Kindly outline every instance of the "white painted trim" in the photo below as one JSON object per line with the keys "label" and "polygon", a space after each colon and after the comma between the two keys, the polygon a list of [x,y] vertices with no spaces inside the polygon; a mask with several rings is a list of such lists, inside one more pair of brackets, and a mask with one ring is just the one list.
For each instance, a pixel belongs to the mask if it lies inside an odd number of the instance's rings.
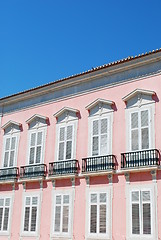
{"label": "white painted trim", "polygon": [[0,236],[11,236],[11,227],[12,219],[13,211],[14,197],[14,192],[7,194],[0,194],[0,198],[10,198],[10,202],[11,200],[10,205],[9,215],[8,226],[8,231],[0,231]]}
{"label": "white painted trim", "polygon": [[[52,193],[52,211],[51,222],[50,235],[50,239],[54,239],[55,240],[60,239],[64,239],[64,240],[68,239],[69,240],[73,240],[73,228],[74,216],[74,212],[75,194],[75,188],[61,189],[57,189],[53,188]],[[59,195],[65,195],[65,194],[69,195],[70,199],[69,212],[69,231],[66,235],[66,233],[62,233],[58,232],[59,233],[54,232],[54,228],[55,210],[55,206],[56,206],[54,201],[56,196],[57,195],[61,194]]]}
{"label": "white painted trim", "polygon": [[125,102],[139,94],[142,94],[151,96],[156,94],[154,91],[142,89],[135,89],[135,90],[129,93],[129,94],[122,98],[123,102],[124,100]]}
{"label": "white painted trim", "polygon": [[4,130],[8,127],[14,125],[18,126],[18,127],[22,126],[22,124],[11,120],[9,121],[2,126],[1,128]]}
{"label": "white painted trim", "polygon": [[[125,189],[126,187],[126,239],[129,240],[133,240],[144,239],[153,240],[158,238],[156,238],[157,234],[156,229],[157,221],[156,214],[157,210],[157,206],[156,202],[157,202],[156,194],[156,190],[154,187],[154,183],[150,184],[135,184],[137,185],[126,184]],[[152,233],[149,235],[133,235],[131,232],[132,223],[131,220],[131,192],[136,190],[140,191],[149,190],[151,193],[151,227]]]}
{"label": "white painted trim", "polygon": [[[42,192],[23,192],[22,201],[22,206],[21,223],[20,236],[23,237],[32,237],[30,236],[34,237],[38,237],[40,233],[40,229],[41,215],[41,208],[42,196]],[[24,229],[24,225],[25,209],[25,201],[26,197],[38,197],[37,212],[36,229],[36,231],[34,232],[28,231],[30,232],[26,232],[22,229]]]}
{"label": "white painted trim", "polygon": [[[72,121],[60,123],[57,123],[56,126],[56,137],[55,146],[56,144],[55,151],[55,160],[58,161],[60,160],[58,160],[59,152],[59,132],[61,127],[65,127],[66,130],[67,126],[68,126],[72,125],[73,127],[73,134],[72,149],[71,159],[66,159],[69,160],[76,159],[76,152],[77,136],[78,121],[79,120],[75,119]],[[65,161],[67,160],[65,159],[64,159]]]}
{"label": "white painted trim", "polygon": [[114,105],[114,102],[109,100],[99,98],[97,99],[96,100],[92,102],[84,108],[86,108],[86,110],[90,110],[91,109],[97,105],[101,103],[102,104],[110,105],[110,107],[113,103]]}
{"label": "white painted trim", "polygon": [[[86,188],[86,208],[85,231],[85,240],[104,240],[104,239],[108,240],[112,240],[112,206],[113,192],[113,188],[111,184],[110,186],[102,187],[100,187],[90,186]],[[102,193],[106,193],[108,197],[108,201],[106,205],[108,208],[107,216],[105,216],[109,219],[107,219],[107,223],[109,223],[108,229],[108,233],[104,234],[99,234],[101,233],[95,234],[91,234],[89,233],[90,221],[90,206],[89,208],[90,202],[90,195],[91,193],[95,193],[97,194]]]}
{"label": "white painted trim", "polygon": [[53,115],[53,116],[57,118],[63,114],[63,113],[67,111],[70,112],[77,113],[80,111],[78,110],[73,108],[65,107],[61,109]]}
{"label": "white painted trim", "polygon": [[92,115],[88,117],[88,156],[92,156],[92,122],[95,120],[99,120],[107,118],[109,123],[109,131],[108,129],[109,133],[109,137],[108,142],[109,140],[109,147],[108,145],[109,151],[108,155],[109,154],[112,154],[112,143],[113,139],[112,141],[113,134],[112,136],[113,130],[113,112],[109,112],[107,113],[103,113],[100,117],[99,115],[93,116]]}
{"label": "white painted trim", "polygon": [[29,124],[35,120],[36,119],[42,119],[46,121],[48,120],[48,117],[37,114],[34,114],[33,116],[26,120],[26,123]]}
{"label": "white painted trim", "polygon": [[[43,132],[43,136],[42,141],[43,141],[42,148],[41,159],[39,164],[43,164],[44,163],[45,153],[46,140],[47,130],[47,126],[44,126],[46,127],[42,127],[37,129],[30,129],[28,130],[27,145],[27,152],[26,161],[26,165],[31,165],[29,164],[30,152],[30,143],[31,135],[32,133],[36,133],[36,134],[41,131]],[[36,164],[35,162],[34,164]]]}
{"label": "white painted trim", "polygon": [[[3,136],[3,144],[2,155],[1,168],[4,168],[4,159],[5,151],[5,146],[6,140],[7,138],[16,137],[15,147],[15,151],[14,160],[13,167],[17,167],[18,150],[19,148],[20,132],[16,132],[18,133],[8,134]],[[5,167],[5,168],[9,168],[10,167]]]}

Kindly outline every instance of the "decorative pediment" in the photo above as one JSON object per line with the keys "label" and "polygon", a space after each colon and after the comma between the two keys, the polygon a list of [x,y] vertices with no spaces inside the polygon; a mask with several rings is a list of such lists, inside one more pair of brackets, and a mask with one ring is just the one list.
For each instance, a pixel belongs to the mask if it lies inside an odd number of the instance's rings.
{"label": "decorative pediment", "polygon": [[99,98],[97,99],[88,105],[86,106],[86,110],[88,110],[91,116],[92,115],[97,114],[102,115],[100,114],[105,113],[112,110],[112,105],[114,105],[114,102],[112,101]]}
{"label": "decorative pediment", "polygon": [[154,91],[141,89],[135,89],[135,90],[129,93],[129,94],[122,98],[125,103],[126,103],[127,107],[134,106],[141,107],[141,105],[147,104],[151,102],[155,102],[154,101],[152,98],[156,93]]}
{"label": "decorative pediment", "polygon": [[21,129],[22,124],[11,120],[6,123],[1,127],[5,132],[6,133],[10,133],[20,131]]}
{"label": "decorative pediment", "polygon": [[70,107],[65,107],[61,109],[52,116],[56,117],[58,122],[62,122],[67,121],[65,122],[69,121],[74,120],[77,118],[77,113],[78,115],[79,111],[78,109],[68,108]]}
{"label": "decorative pediment", "polygon": [[37,128],[41,127],[46,126],[49,119],[48,117],[37,114],[34,115],[27,120],[26,121],[26,122],[29,126],[29,128]]}

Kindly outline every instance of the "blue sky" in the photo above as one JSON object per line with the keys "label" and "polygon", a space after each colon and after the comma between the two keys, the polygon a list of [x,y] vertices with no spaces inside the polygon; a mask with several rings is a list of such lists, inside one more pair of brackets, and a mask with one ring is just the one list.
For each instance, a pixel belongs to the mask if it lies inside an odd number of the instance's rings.
{"label": "blue sky", "polygon": [[66,0],[0,0],[0,97],[8,95],[34,87],[87,70],[97,66],[129,56],[134,55],[155,49],[161,48],[161,0],[130,0]]}

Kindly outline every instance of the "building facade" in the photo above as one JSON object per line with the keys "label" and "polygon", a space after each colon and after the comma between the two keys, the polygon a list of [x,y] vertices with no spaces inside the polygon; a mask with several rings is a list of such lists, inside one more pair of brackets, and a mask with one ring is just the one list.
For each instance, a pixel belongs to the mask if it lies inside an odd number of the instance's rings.
{"label": "building facade", "polygon": [[160,166],[161,132],[161,49],[115,62],[95,68],[89,71],[10,96],[0,99],[0,157],[0,240],[10,239],[33,240],[43,239],[60,240],[123,240],[146,239],[150,240],[161,239],[161,170]]}

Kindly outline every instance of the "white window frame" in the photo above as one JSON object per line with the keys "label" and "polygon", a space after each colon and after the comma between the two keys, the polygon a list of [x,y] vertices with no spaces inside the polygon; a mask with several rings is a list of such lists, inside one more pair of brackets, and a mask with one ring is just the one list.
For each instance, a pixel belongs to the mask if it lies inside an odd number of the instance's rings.
{"label": "white window frame", "polygon": [[[65,161],[72,160],[76,159],[76,152],[77,136],[77,130],[78,120],[76,119],[71,121],[60,123],[62,122],[58,123],[57,122],[56,129],[56,147],[55,158],[57,162],[58,162],[62,161],[61,162]],[[65,152],[64,156],[64,160],[59,160],[59,138],[60,128],[65,127],[65,132],[67,128],[67,126],[71,126],[72,125],[73,127],[73,133],[72,146],[72,150],[71,157],[70,159],[66,159],[65,157],[66,153],[64,149],[64,154]],[[65,148],[66,150],[66,147]]]}
{"label": "white window frame", "polygon": [[[125,112],[126,110],[126,151],[129,152],[129,151],[133,153],[131,143],[132,145],[131,138],[131,114],[137,112],[139,112],[139,116],[140,114],[141,110],[142,111],[148,110],[149,116],[149,148],[147,149],[142,149],[141,146],[141,134],[139,137],[139,148],[138,150],[134,150],[134,152],[137,151],[142,151],[155,148],[155,104],[154,102],[150,103],[152,102],[145,104],[138,107],[138,106],[131,107],[126,109]],[[139,128],[139,133],[140,135],[141,128]],[[140,123],[140,118],[139,121]]]}
{"label": "white window frame", "polygon": [[[42,197],[40,192],[36,192],[28,193],[30,192],[25,192],[23,195],[23,199],[22,203],[23,203],[22,207],[22,211],[21,228],[21,236],[34,237],[40,236],[39,235],[40,229],[41,213],[41,199]],[[36,231],[35,232],[31,231],[24,231],[24,227],[25,215],[26,199],[26,197],[38,197],[37,212],[36,229]]]}
{"label": "white window frame", "polygon": [[[26,161],[27,165],[33,166],[32,165],[40,164],[44,163],[45,153],[46,137],[47,127],[45,126],[46,127],[42,127],[34,129],[29,129],[28,136],[28,142],[27,159]],[[32,164],[30,164],[30,147],[31,137],[32,133],[36,133],[36,137],[38,133],[38,132],[42,132],[42,141],[43,141],[42,145],[42,149],[40,163],[36,163],[35,160],[34,158],[34,163]],[[36,154],[35,155],[36,157]]]}
{"label": "white window frame", "polygon": [[[94,157],[101,156],[100,153],[100,148],[99,150],[99,154],[97,155],[92,156],[92,150],[93,144],[92,146],[93,138],[93,133],[92,135],[93,129],[92,130],[93,125],[93,121],[98,120],[99,122],[99,124],[102,119],[108,119],[108,124],[109,122],[108,129],[109,127],[108,131],[109,133],[108,146],[109,152],[106,154],[104,155],[108,155],[112,154],[112,129],[113,117],[113,113],[111,113],[113,112],[105,113],[100,116],[100,115],[93,116],[89,116],[88,123],[88,129],[89,127],[88,136],[89,141],[88,148],[88,156],[90,157]],[[100,147],[100,135],[99,137],[99,149]]]}
{"label": "white window frame", "polygon": [[[3,145],[2,158],[1,167],[5,169],[10,168],[16,167],[17,166],[18,150],[20,135],[20,133],[18,132],[16,133],[5,134],[3,137]],[[15,137],[16,139],[15,146],[15,150],[14,159],[13,166],[9,167],[8,165],[8,167],[4,167],[4,163],[5,151],[5,147],[7,138],[8,138],[12,139],[10,138]],[[10,157],[10,154],[9,155]]]}
{"label": "white window frame", "polygon": [[[126,221],[127,235],[127,239],[132,240],[144,239],[153,240],[158,238],[156,238],[157,234],[156,232],[157,220],[157,205],[156,192],[156,188],[155,184],[151,183],[153,184],[139,185],[130,185],[126,187],[126,204],[127,208],[126,213]],[[151,203],[151,234],[132,234],[132,204],[131,193],[135,191],[140,191],[138,192],[145,191],[150,191]],[[141,225],[144,223],[142,222],[139,224]]]}
{"label": "white window frame", "polygon": [[[111,186],[109,187],[91,187],[86,189],[86,238],[84,239],[88,240],[92,240],[94,239],[99,240],[97,239],[102,240],[106,239],[107,240],[111,240],[112,238],[112,190]],[[101,193],[106,193],[107,195],[108,200],[106,204],[107,208],[106,217],[107,220],[106,225],[106,233],[90,233],[90,198],[91,194],[99,194]],[[96,217],[99,218],[99,216]],[[98,226],[98,221],[97,224]]]}
{"label": "white window frame", "polygon": [[0,199],[2,198],[7,199],[5,198],[10,198],[10,208],[9,213],[8,226],[8,230],[6,231],[2,231],[4,230],[0,231],[0,236],[10,236],[11,234],[11,227],[12,217],[13,213],[12,215],[13,207],[13,203],[14,197],[13,193],[11,194],[7,194],[3,195],[5,194],[0,194]]}
{"label": "white window frame", "polygon": [[[59,238],[66,240],[66,239],[71,240],[72,240],[73,230],[74,212],[74,207],[75,189],[73,188],[71,189],[55,189],[53,190],[52,199],[52,211],[51,222],[51,226],[50,237],[57,240]],[[55,203],[56,197],[57,195],[61,195],[61,196],[65,195],[69,195],[70,202],[69,205],[69,229],[68,233],[59,232],[55,232],[54,230],[55,218],[55,209],[56,205]],[[62,220],[61,218],[61,222],[62,224]],[[61,228],[63,227],[61,226],[60,226]]]}

